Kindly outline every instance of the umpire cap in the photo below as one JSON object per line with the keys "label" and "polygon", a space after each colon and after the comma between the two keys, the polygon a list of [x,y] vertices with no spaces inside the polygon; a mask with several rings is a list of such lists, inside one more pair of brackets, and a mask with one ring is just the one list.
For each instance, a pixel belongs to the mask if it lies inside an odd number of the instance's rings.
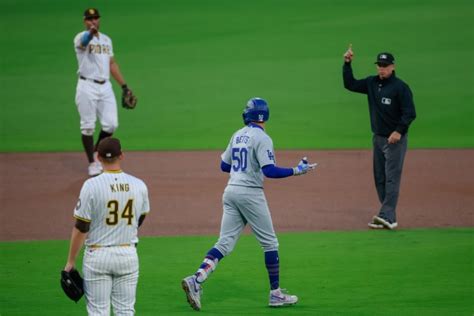
{"label": "umpire cap", "polygon": [[121,155],[122,153],[121,149],[121,145],[119,139],[111,137],[107,137],[100,141],[97,150],[100,157],[108,159],[117,157]]}
{"label": "umpire cap", "polygon": [[100,18],[100,16],[99,11],[95,8],[89,8],[85,10],[84,15],[84,19],[99,18]]}
{"label": "umpire cap", "polygon": [[376,64],[381,64],[390,65],[395,63],[395,61],[394,56],[390,53],[386,52],[382,52],[377,55],[377,59],[375,63]]}

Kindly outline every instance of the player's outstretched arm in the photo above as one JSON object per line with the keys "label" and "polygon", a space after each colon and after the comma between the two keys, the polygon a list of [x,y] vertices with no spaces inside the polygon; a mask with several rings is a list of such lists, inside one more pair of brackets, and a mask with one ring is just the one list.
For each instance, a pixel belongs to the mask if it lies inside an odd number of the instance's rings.
{"label": "player's outstretched arm", "polygon": [[306,173],[315,169],[317,165],[317,163],[309,164],[307,158],[308,157],[305,157],[301,159],[297,166],[293,168],[293,175],[297,176],[300,175],[306,174]]}
{"label": "player's outstretched arm", "polygon": [[267,165],[262,167],[262,171],[266,177],[271,178],[284,178],[295,175],[301,175],[306,173],[316,168],[317,163],[309,164],[307,159],[305,156],[296,167],[292,168],[285,168],[279,167],[273,164]]}

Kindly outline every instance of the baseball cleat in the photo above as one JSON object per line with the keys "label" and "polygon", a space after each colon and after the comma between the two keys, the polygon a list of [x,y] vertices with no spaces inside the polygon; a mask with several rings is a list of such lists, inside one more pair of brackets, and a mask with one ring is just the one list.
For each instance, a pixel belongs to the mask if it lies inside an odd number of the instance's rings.
{"label": "baseball cleat", "polygon": [[385,228],[382,224],[376,223],[373,219],[372,222],[368,223],[369,228],[374,229],[383,229]]}
{"label": "baseball cleat", "polygon": [[202,293],[202,288],[200,284],[196,282],[196,276],[192,275],[187,277],[183,279],[181,283],[182,287],[186,294],[187,298],[187,300],[190,305],[194,310],[199,311],[201,308],[201,303],[200,301]]}
{"label": "baseball cleat", "polygon": [[93,162],[89,164],[88,171],[89,176],[94,177],[92,176],[96,176],[102,173],[102,165],[98,162]]}
{"label": "baseball cleat", "polygon": [[389,221],[385,219],[378,216],[374,216],[373,218],[373,222],[374,224],[383,225],[385,229],[386,228],[392,230],[396,228],[397,228],[398,224],[397,222],[390,223]]}
{"label": "baseball cleat", "polygon": [[384,225],[380,224],[377,224],[373,222],[369,223],[368,222],[368,227],[372,229],[383,229],[385,228]]}
{"label": "baseball cleat", "polygon": [[285,289],[282,289],[278,288],[278,289],[270,291],[269,300],[269,306],[272,307],[277,307],[288,306],[296,304],[298,301],[298,297],[294,295],[289,295]]}

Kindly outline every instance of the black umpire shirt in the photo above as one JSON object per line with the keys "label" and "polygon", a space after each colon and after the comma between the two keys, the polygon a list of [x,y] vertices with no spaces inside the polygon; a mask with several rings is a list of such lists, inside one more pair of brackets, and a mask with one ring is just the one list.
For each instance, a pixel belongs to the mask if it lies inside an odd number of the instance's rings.
{"label": "black umpire shirt", "polygon": [[392,132],[396,131],[403,135],[407,133],[410,123],[415,119],[416,115],[412,93],[408,85],[395,76],[395,71],[388,79],[381,79],[377,76],[370,76],[364,79],[358,80],[354,79],[351,63],[344,63],[343,70],[343,75],[344,87],[351,91],[367,94],[372,132],[377,135],[388,137]]}

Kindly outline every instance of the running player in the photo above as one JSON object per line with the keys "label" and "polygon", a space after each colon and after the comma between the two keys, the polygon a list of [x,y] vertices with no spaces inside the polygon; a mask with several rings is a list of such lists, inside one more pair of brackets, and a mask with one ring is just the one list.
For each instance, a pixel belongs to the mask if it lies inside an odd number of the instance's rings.
{"label": "running player", "polygon": [[263,182],[264,176],[271,178],[283,178],[295,175],[301,175],[315,168],[317,164],[308,164],[306,158],[302,159],[296,168],[281,168],[276,166],[272,140],[264,131],[265,123],[269,118],[269,109],[266,101],[260,98],[253,98],[248,101],[243,114],[243,119],[246,126],[238,130],[231,138],[226,150],[221,157],[221,169],[225,172],[230,172],[230,177],[223,195],[223,216],[221,224],[220,236],[214,247],[210,249],[196,273],[182,280],[182,286],[185,292],[189,303],[194,310],[201,310],[201,298],[202,284],[215,269],[219,261],[233,250],[245,225],[249,223],[263,250],[270,283],[269,306],[276,307],[295,304],[298,300],[297,296],[287,294],[279,286],[279,270],[278,241],[275,234],[270,213],[263,190]]}
{"label": "running player", "polygon": [[136,247],[138,241],[137,232],[149,210],[149,201],[146,184],[141,180],[121,171],[120,163],[123,158],[119,139],[107,137],[98,144],[98,156],[104,167],[104,173],[96,177],[88,179],[82,187],[77,205],[74,211],[75,223],[72,233],[68,258],[64,270],[69,271],[74,268],[76,258],[85,241],[85,248],[83,262],[84,288],[87,304],[88,315],[110,315],[110,302],[116,315],[134,315],[135,296],[138,279],[139,265]]}
{"label": "running player", "polygon": [[[111,39],[106,35],[99,32],[100,24],[100,15],[98,10],[94,8],[89,8],[84,13],[84,23],[86,30],[76,35],[74,39],[74,46],[78,63],[78,75],[79,79],[77,84],[75,101],[80,115],[80,126],[83,146],[86,153],[89,164],[88,171],[89,176],[96,176],[102,172],[101,164],[96,160],[97,156],[93,154],[97,149],[98,143],[103,139],[112,135],[118,126],[118,118],[116,101],[109,78],[111,74],[124,91],[130,91],[127,86],[117,63],[114,58],[112,43]],[[94,145],[93,136],[95,129],[97,117],[99,118],[102,128],[95,146]]]}

